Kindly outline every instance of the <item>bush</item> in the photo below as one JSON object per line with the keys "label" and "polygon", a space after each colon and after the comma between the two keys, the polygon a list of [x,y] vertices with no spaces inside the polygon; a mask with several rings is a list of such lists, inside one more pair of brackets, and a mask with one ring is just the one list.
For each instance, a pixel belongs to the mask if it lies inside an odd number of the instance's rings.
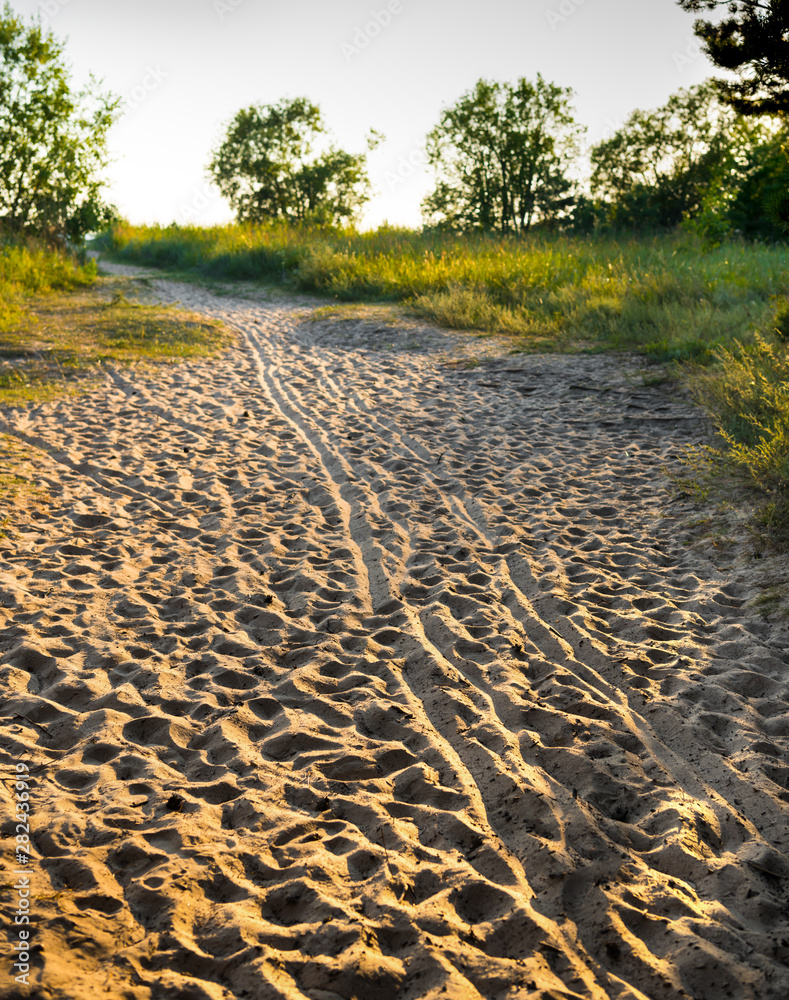
{"label": "bush", "polygon": [[783,342],[773,343],[757,334],[749,345],[736,342],[733,348],[719,347],[713,352],[717,365],[704,371],[697,371],[691,379],[692,394],[712,418],[723,445],[709,450],[709,472],[731,474],[760,495],[757,516],[771,542],[779,549],[789,548],[789,345]]}
{"label": "bush", "polygon": [[93,260],[83,265],[72,255],[48,247],[39,241],[19,238],[15,240],[0,233],[0,334],[24,323],[26,315],[25,298],[30,295],[70,289],[91,284],[95,281],[97,270]]}

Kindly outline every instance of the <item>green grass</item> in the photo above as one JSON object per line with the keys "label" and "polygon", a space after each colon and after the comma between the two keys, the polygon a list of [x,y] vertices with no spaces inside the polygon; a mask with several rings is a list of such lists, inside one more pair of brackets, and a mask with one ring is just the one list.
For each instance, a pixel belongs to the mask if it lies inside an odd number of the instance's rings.
{"label": "green grass", "polygon": [[[214,353],[231,343],[231,335],[220,323],[179,310],[135,301],[141,291],[138,283],[125,279],[99,277],[95,263],[82,264],[67,255],[25,241],[16,243],[0,238],[0,408],[43,402],[81,392],[93,385],[102,363],[165,363]],[[26,449],[5,439],[0,442],[0,456],[4,470],[0,475],[0,499],[6,507],[24,495],[37,495],[25,468]]]}
{"label": "green grass", "polygon": [[0,233],[0,336],[30,326],[27,302],[30,295],[41,295],[57,290],[61,291],[90,286],[95,281],[97,272],[94,261],[82,265],[68,255],[55,252],[32,241],[11,241]]}
{"label": "green grass", "polygon": [[710,249],[687,235],[628,239],[535,235],[528,238],[427,233],[384,227],[375,232],[325,231],[273,223],[265,226],[183,227],[135,227],[124,223],[103,239],[105,247],[120,259],[173,270],[202,279],[255,280],[318,294],[336,302],[394,303],[441,326],[512,336],[512,351],[634,351],[657,363],[678,362],[698,401],[706,408],[719,432],[719,445],[688,457],[699,494],[712,495],[719,484],[740,490],[740,501],[754,508],[754,529],[763,544],[789,551],[789,364],[785,340],[789,327],[785,247],[735,241]]}
{"label": "green grass", "polygon": [[172,308],[133,302],[128,296],[136,295],[135,284],[128,279],[95,278],[92,287],[75,291],[29,296],[24,303],[25,312],[22,321],[0,333],[0,405],[11,406],[42,401],[85,389],[103,363],[167,362],[199,357],[215,352],[232,342],[229,334],[219,322]]}
{"label": "green grass", "polygon": [[141,284],[128,279],[100,278],[94,261],[80,263],[76,258],[29,240],[13,240],[0,234],[0,405],[12,405],[46,399],[77,388],[103,362],[169,361],[204,355],[227,345],[229,336],[219,323],[178,310],[136,301],[144,290]]}
{"label": "green grass", "polygon": [[686,377],[695,398],[712,417],[719,439],[719,444],[696,451],[688,460],[693,463],[700,485],[716,494],[735,488],[753,504],[755,533],[762,543],[778,551],[789,551],[789,345],[781,338],[756,335],[747,343],[737,341],[730,347],[719,346],[714,353],[715,364],[705,368],[686,368]]}
{"label": "green grass", "polygon": [[706,251],[689,236],[623,240],[607,238],[534,235],[528,238],[427,233],[385,227],[374,232],[328,231],[272,223],[264,226],[184,227],[151,227],[117,226],[104,245],[120,259],[209,278],[265,281],[343,301],[399,302],[418,315],[444,326],[510,334],[520,350],[637,350],[656,361],[708,359],[716,345],[765,327],[785,293],[785,249],[735,242]]}

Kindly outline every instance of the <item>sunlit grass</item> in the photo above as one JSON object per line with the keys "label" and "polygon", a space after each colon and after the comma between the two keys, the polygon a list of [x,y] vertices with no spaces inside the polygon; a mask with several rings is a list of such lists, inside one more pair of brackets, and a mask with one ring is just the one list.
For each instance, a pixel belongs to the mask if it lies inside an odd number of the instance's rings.
{"label": "sunlit grass", "polygon": [[609,238],[535,235],[527,238],[476,235],[460,236],[387,228],[368,233],[300,228],[274,223],[265,226],[161,227],[116,226],[110,243],[121,259],[214,278],[266,281],[344,301],[398,301],[415,313],[442,326],[510,334],[522,350],[637,350],[656,360],[709,358],[715,345],[766,327],[776,309],[776,298],[784,294],[785,249],[737,242],[706,250],[688,236],[623,240]]}
{"label": "sunlit grass", "polygon": [[65,290],[90,286],[95,281],[97,272],[95,263],[91,261],[82,265],[69,256],[38,245],[34,241],[15,242],[5,239],[0,232],[0,334],[17,331],[28,325],[29,317],[26,299],[32,294],[43,294],[56,290]]}
{"label": "sunlit grass", "polygon": [[8,245],[0,249],[0,405],[17,405],[51,398],[83,388],[102,362],[168,361],[202,356],[228,345],[231,336],[218,322],[168,307],[135,302],[135,283],[128,279],[99,278],[93,260],[84,266],[55,251]]}
{"label": "sunlit grass", "polygon": [[25,321],[0,333],[0,405],[17,405],[49,399],[86,388],[103,362],[160,362],[189,359],[212,353],[228,345],[232,338],[219,322],[167,307],[131,302],[120,288],[130,291],[125,279],[97,279],[93,288],[67,293],[52,293],[27,298]]}
{"label": "sunlit grass", "polygon": [[729,490],[735,483],[753,498],[756,528],[769,545],[782,551],[789,550],[789,347],[785,342],[756,335],[751,343],[736,343],[732,348],[718,347],[715,352],[715,365],[704,369],[690,369],[687,374],[693,395],[712,417],[720,440],[718,445],[696,451],[692,459],[701,484],[719,492],[723,483]]}
{"label": "sunlit grass", "polygon": [[[231,333],[216,321],[171,308],[134,302],[135,284],[127,279],[99,278],[93,261],[84,265],[65,254],[27,242],[0,241],[0,408],[37,404],[91,390],[104,363],[164,363],[212,354],[231,343]],[[23,496],[35,496],[35,486],[25,470],[27,447],[10,439],[0,440],[0,497],[6,507]]]}
{"label": "sunlit grass", "polygon": [[709,490],[714,480],[735,481],[755,494],[757,529],[771,545],[789,550],[789,369],[785,349],[773,334],[776,312],[787,308],[786,247],[734,241],[709,249],[687,235],[626,239],[537,235],[526,238],[477,235],[457,236],[384,227],[369,233],[298,228],[282,224],[213,227],[139,227],[119,225],[105,244],[124,259],[208,278],[258,280],[319,294],[338,302],[395,303],[442,326],[510,335],[514,351],[634,350],[657,362],[681,361],[699,402],[708,410],[719,431],[720,445],[693,459],[700,491]]}

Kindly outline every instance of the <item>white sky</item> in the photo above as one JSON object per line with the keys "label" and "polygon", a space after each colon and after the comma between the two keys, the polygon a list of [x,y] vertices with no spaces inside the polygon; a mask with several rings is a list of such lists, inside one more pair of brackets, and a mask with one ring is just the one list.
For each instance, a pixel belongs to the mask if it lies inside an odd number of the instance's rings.
{"label": "white sky", "polygon": [[423,137],[437,123],[442,107],[453,102],[483,77],[506,82],[540,73],[551,82],[574,89],[577,119],[587,127],[590,143],[610,134],[633,109],[659,107],[671,93],[714,75],[714,68],[699,51],[692,29],[693,17],[668,0],[326,0],[11,0],[14,11],[28,19],[35,14],[63,40],[77,85],[93,72],[108,90],[128,100],[127,113],[111,132],[110,145],[115,161],[109,175],[108,196],[133,223],[191,222],[204,225],[231,220],[232,212],[206,178],[205,168],[229,121],[241,107],[303,95],[319,105],[339,146],[361,152],[370,127],[384,133],[386,140],[370,157],[369,170],[375,193],[365,213],[364,225],[419,225],[421,200],[431,188],[432,175],[424,165]]}

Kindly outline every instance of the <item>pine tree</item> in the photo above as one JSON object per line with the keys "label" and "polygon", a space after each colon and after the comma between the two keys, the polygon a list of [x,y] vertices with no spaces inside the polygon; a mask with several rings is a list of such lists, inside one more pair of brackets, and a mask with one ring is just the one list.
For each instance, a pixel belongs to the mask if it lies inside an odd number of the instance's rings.
{"label": "pine tree", "polygon": [[704,50],[716,66],[737,73],[738,80],[716,80],[721,97],[742,115],[789,115],[789,0],[678,0],[680,7],[689,12],[724,9],[727,16],[716,22],[700,19],[695,22],[694,32],[704,42]]}

